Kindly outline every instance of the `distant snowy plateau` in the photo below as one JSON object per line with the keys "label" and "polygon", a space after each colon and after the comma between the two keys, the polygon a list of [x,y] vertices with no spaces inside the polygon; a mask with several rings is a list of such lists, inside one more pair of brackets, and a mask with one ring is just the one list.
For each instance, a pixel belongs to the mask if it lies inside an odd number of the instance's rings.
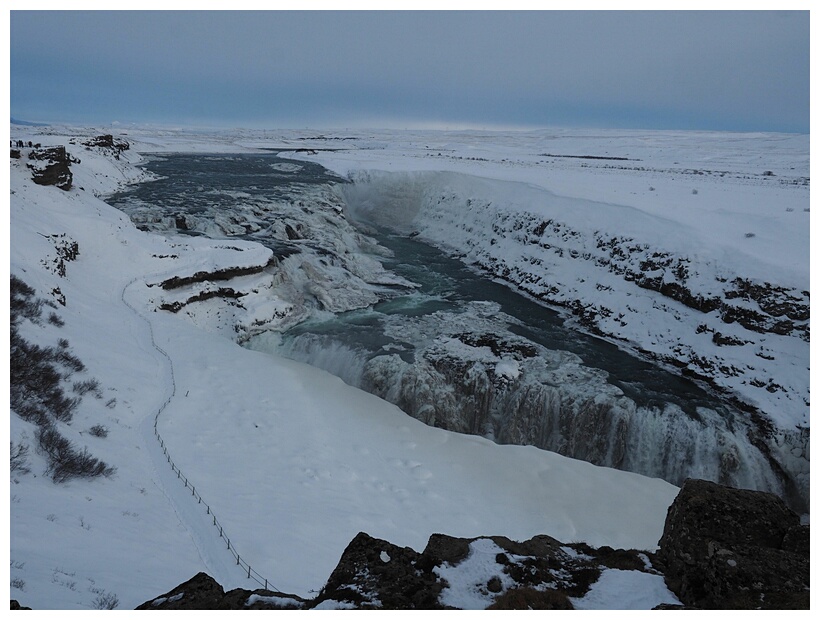
{"label": "distant snowy plateau", "polygon": [[[345,547],[360,531],[420,551],[434,532],[463,537],[498,535],[521,541],[542,533],[562,541],[654,550],[661,535],[666,512],[683,480],[690,476],[777,493],[809,518],[809,135],[559,130],[524,132],[341,132],[34,127],[11,126],[11,140],[65,146],[73,179],[69,190],[33,182],[29,147],[10,163],[10,273],[31,288],[29,312],[17,321],[19,336],[75,366],[61,381],[77,402],[72,414],[49,424],[74,445],[116,469],[106,475],[54,482],[54,459],[42,447],[43,420],[13,409],[9,436],[19,458],[10,481],[11,598],[35,609],[99,608],[114,599],[127,610],[204,570],[226,588],[270,586],[305,597],[322,587]],[[340,350],[310,352],[367,393],[320,369],[276,355],[284,332],[300,324],[371,306],[418,285],[384,266],[391,252],[375,238],[383,230],[437,247],[474,270],[562,314],[570,326],[697,382],[733,411],[721,417],[706,406],[685,413],[675,406],[641,407],[575,354],[533,345],[499,330],[516,322],[491,302],[470,302],[457,317],[443,313],[391,318],[387,335],[413,343],[417,365],[398,349],[365,361]],[[175,153],[246,154],[277,152],[290,162],[269,165],[282,176],[316,163],[339,176],[266,202],[235,191],[228,207],[172,212],[120,195],[120,210],[105,202],[118,191],[156,180],[140,164]],[[113,143],[93,138],[113,133]]]}

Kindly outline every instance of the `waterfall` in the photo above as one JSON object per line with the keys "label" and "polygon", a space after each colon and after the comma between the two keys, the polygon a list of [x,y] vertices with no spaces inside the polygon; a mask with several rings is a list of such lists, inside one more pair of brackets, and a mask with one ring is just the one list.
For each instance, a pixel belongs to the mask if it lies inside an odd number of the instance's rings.
{"label": "waterfall", "polygon": [[[686,478],[703,478],[736,487],[767,491],[788,497],[788,481],[772,468],[770,458],[754,441],[756,429],[739,412],[702,407],[687,412],[675,403],[638,404],[609,381],[605,372],[585,366],[579,357],[569,352],[549,350],[510,333],[503,333],[496,316],[478,316],[486,304],[468,304],[463,314],[438,312],[431,316],[391,316],[368,330],[420,339],[435,323],[439,336],[407,345],[415,348],[411,356],[350,344],[350,334],[328,333],[328,327],[274,339],[256,339],[254,346],[329,371],[349,384],[384,398],[423,423],[457,432],[484,436],[500,443],[531,445],[599,465],[635,472],[681,485]],[[791,498],[798,505],[803,500]]]}
{"label": "waterfall", "polygon": [[592,375],[580,383],[558,382],[544,369],[532,363],[518,380],[495,375],[493,366],[453,359],[424,359],[408,364],[395,355],[373,358],[365,366],[361,387],[397,405],[407,413],[428,424],[458,432],[482,435],[503,443],[534,446],[599,465],[631,471],[680,485],[687,478],[702,478],[737,487],[762,490],[784,495],[787,487],[773,470],[767,456],[747,438],[753,429],[737,417],[726,418],[713,409],[699,408],[695,418],[673,404],[657,407],[641,406]]}
{"label": "waterfall", "polygon": [[[445,172],[359,172],[350,176],[354,182],[340,190],[352,218],[406,235],[410,232],[467,264],[543,301],[571,310],[588,330],[651,352],[740,397],[733,401],[756,403],[742,409],[696,389],[664,395],[663,382],[649,387],[627,371],[611,383],[623,385],[632,399],[603,390],[592,396],[588,391],[607,382],[579,375],[579,382],[539,383],[531,372],[519,381],[500,381],[491,364],[417,351],[414,366],[384,356],[366,364],[363,386],[428,424],[489,437],[501,442],[533,445],[598,464],[658,477],[679,485],[688,477],[699,477],[730,485],[779,493],[798,511],[809,511],[808,429],[778,425],[774,420],[800,419],[808,405],[807,361],[803,342],[794,356],[796,336],[739,330],[738,342],[765,347],[768,355],[756,355],[754,346],[721,346],[720,338],[702,338],[701,333],[728,330],[719,313],[709,313],[696,303],[677,303],[675,295],[653,290],[640,278],[659,277],[652,257],[666,257],[688,267],[677,272],[694,300],[723,295],[734,304],[738,296],[715,285],[756,272],[759,267],[752,259],[742,264],[743,273],[724,274],[720,263],[699,255],[669,222],[621,206],[562,198],[539,188]],[[429,334],[441,334],[439,324],[431,324]],[[763,284],[777,291],[777,282]]]}
{"label": "waterfall", "polygon": [[[705,344],[703,359],[717,346],[707,334],[724,328],[720,318],[677,306],[641,287],[636,296],[610,267],[627,267],[654,249],[632,241],[625,229],[621,238],[599,236],[598,229],[637,226],[636,214],[614,206],[571,201],[519,183],[501,182],[448,172],[355,172],[350,183],[332,185],[320,167],[308,163],[302,171],[267,157],[244,156],[228,170],[222,158],[201,157],[197,165],[211,165],[187,186],[172,167],[167,173],[168,183],[147,184],[121,202],[124,209],[147,229],[251,238],[276,248],[281,262],[271,266],[275,295],[314,318],[281,335],[270,331],[255,335],[243,345],[311,364],[381,397],[428,425],[484,436],[501,443],[531,445],[599,465],[626,470],[680,484],[689,476],[780,494],[797,510],[809,511],[809,429],[776,428],[761,415],[749,415],[694,384],[603,341],[567,327],[559,314],[512,291],[511,287],[570,310],[581,308],[601,333],[616,334],[621,343],[641,336],[668,346]],[[738,372],[753,365],[776,377],[785,397],[800,393],[802,357],[775,357],[780,348],[791,356],[791,341],[767,335],[750,355],[725,366]],[[273,165],[293,176],[264,187],[244,174]],[[692,283],[699,278],[715,286],[714,272],[693,264],[685,271]],[[774,398],[764,385],[738,378],[730,381],[765,398]],[[794,386],[779,364],[795,358]],[[753,347],[720,347],[724,357]],[[185,156],[172,156],[167,164],[188,165]],[[619,217],[600,220],[601,209],[618,212]],[[476,274],[476,269],[507,282],[503,285]],[[554,216],[533,215],[548,205]],[[666,243],[675,236],[654,234]],[[713,326],[702,334],[701,321]]]}
{"label": "waterfall", "polygon": [[340,378],[346,383],[355,387],[360,387],[368,357],[368,352],[363,350],[350,347],[330,337],[326,336],[308,333],[284,340],[280,345],[273,350],[268,351],[294,360],[303,362],[326,371]]}

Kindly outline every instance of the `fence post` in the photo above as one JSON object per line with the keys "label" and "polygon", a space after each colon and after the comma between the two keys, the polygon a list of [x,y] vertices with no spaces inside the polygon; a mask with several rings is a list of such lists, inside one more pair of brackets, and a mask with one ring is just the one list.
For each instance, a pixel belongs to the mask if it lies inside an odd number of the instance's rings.
{"label": "fence post", "polygon": [[250,575],[251,569],[250,565],[248,565],[248,579],[250,579]]}

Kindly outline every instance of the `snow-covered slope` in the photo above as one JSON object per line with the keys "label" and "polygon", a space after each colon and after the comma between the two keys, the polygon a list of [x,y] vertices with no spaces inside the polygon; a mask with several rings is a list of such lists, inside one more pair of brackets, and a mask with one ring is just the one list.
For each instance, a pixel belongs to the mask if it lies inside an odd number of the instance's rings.
{"label": "snow-covered slope", "polygon": [[[359,530],[420,549],[432,532],[469,536],[497,534],[520,539],[543,533],[565,540],[617,547],[654,548],[661,533],[664,517],[678,489],[663,481],[594,466],[529,447],[496,445],[490,441],[427,427],[373,396],[367,395],[316,369],[240,348],[233,342],[157,309],[161,300],[157,283],[206,271],[268,267],[269,251],[251,242],[169,238],[137,231],[125,215],[95,197],[142,178],[132,150],[119,155],[83,146],[53,132],[34,136],[42,144],[63,144],[81,163],[73,164],[74,186],[68,191],[32,184],[25,159],[11,160],[11,273],[33,287],[40,298],[51,299],[62,326],[25,324],[25,335],[45,345],[64,337],[99,386],[100,398],[86,394],[70,423],[56,423],[63,436],[116,468],[114,476],[54,484],[45,473],[46,460],[34,450],[36,427],[11,412],[10,439],[29,446],[28,473],[14,471],[10,485],[11,596],[34,608],[90,608],[105,594],[116,594],[121,608],[131,608],[203,569],[228,588],[248,583],[228,546],[277,588],[303,595],[321,587],[346,544]],[[56,240],[76,242],[79,254],[55,270]],[[90,426],[105,425],[107,437],[88,434]],[[175,148],[159,134],[142,138]],[[214,515],[225,530],[221,538]]]}

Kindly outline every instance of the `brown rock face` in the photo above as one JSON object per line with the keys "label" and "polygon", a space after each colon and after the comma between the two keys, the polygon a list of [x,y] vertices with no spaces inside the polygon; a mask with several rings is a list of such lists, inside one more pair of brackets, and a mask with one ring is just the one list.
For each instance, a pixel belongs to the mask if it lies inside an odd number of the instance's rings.
{"label": "brown rock face", "polygon": [[765,608],[808,608],[809,566],[808,527],[800,525],[799,518],[776,496],[762,492],[734,489],[702,480],[687,480],[669,510],[657,557],[663,563],[667,585],[685,605],[702,608],[744,609]]}
{"label": "brown rock face", "polygon": [[325,601],[334,601],[358,608],[405,609],[447,609],[442,593],[445,589],[459,586],[448,583],[445,570],[468,561],[473,553],[473,543],[490,541],[499,549],[494,558],[496,572],[482,584],[472,584],[484,596],[490,609],[572,609],[571,597],[582,597],[600,576],[602,566],[625,567],[636,570],[651,571],[635,551],[614,550],[607,547],[595,549],[581,543],[566,545],[548,536],[537,536],[523,542],[516,542],[504,537],[457,538],[441,534],[432,534],[423,552],[419,553],[410,548],[402,548],[360,532],[348,546],[321,593],[306,607],[313,607]]}

